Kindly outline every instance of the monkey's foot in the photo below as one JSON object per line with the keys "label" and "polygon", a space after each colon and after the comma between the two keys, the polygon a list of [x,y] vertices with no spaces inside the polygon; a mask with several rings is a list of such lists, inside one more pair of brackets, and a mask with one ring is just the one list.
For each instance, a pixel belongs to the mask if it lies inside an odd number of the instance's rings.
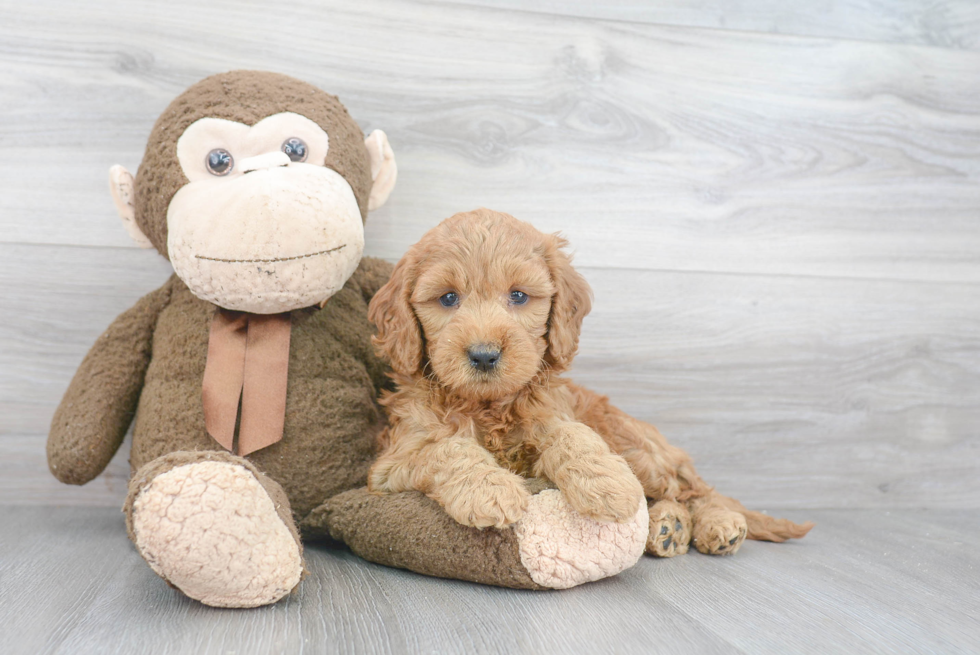
{"label": "monkey's foot", "polygon": [[533,581],[543,587],[563,589],[615,575],[634,565],[642,555],[648,532],[648,514],[645,502],[641,502],[631,520],[622,523],[597,521],[586,517],[573,510],[558,490],[549,489],[532,496],[524,517],[514,526],[521,560]]}
{"label": "monkey's foot", "polygon": [[695,512],[693,535],[692,541],[699,552],[712,555],[732,555],[738,551],[747,534],[747,523],[743,515],[735,511],[719,507],[710,507],[705,509]]}
{"label": "monkey's foot", "polygon": [[298,538],[282,518],[272,498],[254,474],[244,464],[228,461],[198,461],[171,468],[143,482],[130,505],[131,535],[140,553],[156,573],[188,596],[208,605],[219,607],[255,607],[276,602],[297,586],[303,573],[302,553]]}
{"label": "monkey's foot", "polygon": [[674,501],[668,500],[662,500],[657,502],[649,501],[649,523],[650,529],[646,544],[646,552],[657,557],[670,557],[686,553],[690,545],[692,530],[692,522],[690,513],[686,507]]}

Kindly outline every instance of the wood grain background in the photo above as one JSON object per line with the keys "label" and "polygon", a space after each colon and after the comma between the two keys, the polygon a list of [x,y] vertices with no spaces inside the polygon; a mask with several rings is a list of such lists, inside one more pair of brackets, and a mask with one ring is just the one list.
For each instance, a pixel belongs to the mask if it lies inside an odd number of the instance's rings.
{"label": "wood grain background", "polygon": [[573,375],[692,451],[702,473],[722,490],[761,508],[980,508],[980,5],[962,0],[885,0],[620,3],[363,0],[356,3],[106,0],[85,3],[39,0],[0,5],[0,504],[121,504],[127,472],[125,449],[102,478],[81,489],[60,487],[47,472],[43,449],[49,418],[86,350],[111,319],[165,279],[171,269],[157,254],[133,248],[114,213],[105,174],[117,162],[135,171],[153,121],[174,96],[205,75],[236,68],[269,69],[299,77],[338,95],[365,129],[385,128],[398,157],[400,181],[388,205],[369,218],[366,253],[394,260],[427,229],[452,213],[487,205],[569,237],[597,298]]}

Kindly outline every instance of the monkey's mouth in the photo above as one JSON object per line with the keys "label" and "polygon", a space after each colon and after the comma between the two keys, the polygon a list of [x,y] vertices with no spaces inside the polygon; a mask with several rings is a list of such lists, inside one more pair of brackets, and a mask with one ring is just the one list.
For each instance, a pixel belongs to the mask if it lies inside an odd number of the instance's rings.
{"label": "monkey's mouth", "polygon": [[344,244],[339,246],[329,249],[301,255],[286,257],[263,259],[230,259],[211,257],[200,255],[195,255],[195,259],[227,263],[270,263],[297,260],[324,255],[339,251],[347,246]]}

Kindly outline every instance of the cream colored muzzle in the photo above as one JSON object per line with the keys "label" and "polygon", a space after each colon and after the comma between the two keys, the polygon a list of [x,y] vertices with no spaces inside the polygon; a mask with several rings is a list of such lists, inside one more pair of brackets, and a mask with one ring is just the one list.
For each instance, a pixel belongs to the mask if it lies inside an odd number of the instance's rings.
{"label": "cream colored muzzle", "polygon": [[364,239],[361,214],[350,184],[336,172],[321,166],[289,162],[285,153],[273,152],[237,161],[240,175],[226,178],[212,177],[189,183],[176,193],[168,208],[168,251],[175,271],[195,295],[224,308],[262,314],[280,313],[320,303],[338,291],[355,270],[363,253]]}

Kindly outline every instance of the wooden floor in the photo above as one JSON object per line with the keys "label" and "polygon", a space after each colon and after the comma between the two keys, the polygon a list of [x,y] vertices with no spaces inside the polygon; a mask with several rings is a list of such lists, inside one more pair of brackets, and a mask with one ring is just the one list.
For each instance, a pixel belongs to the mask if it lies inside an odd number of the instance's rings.
{"label": "wooden floor", "polygon": [[980,604],[980,521],[975,510],[813,510],[792,515],[819,521],[811,540],[785,545],[750,542],[733,558],[714,558],[695,553],[668,560],[645,559],[619,576],[579,588],[557,592],[518,592],[436,579],[365,563],[346,551],[313,546],[306,550],[310,575],[295,594],[275,606],[253,610],[208,609],[169,588],[150,571],[126,538],[121,513],[107,508],[26,507],[1,509],[0,622],[3,628],[4,653],[129,654],[147,652],[164,654],[373,653],[817,653],[951,653],[980,651],[976,612]]}
{"label": "wooden floor", "polygon": [[[36,0],[0,5],[0,653],[268,652],[980,652],[978,542],[980,517],[980,4],[971,0],[663,0],[361,0],[357,2],[201,0]],[[366,564],[345,553],[310,549],[311,575],[295,598],[253,613],[211,610],[182,599],[161,584],[128,546],[119,513],[128,474],[126,445],[103,476],[83,488],[62,487],[47,472],[43,445],[52,413],[85,352],[111,319],[170,275],[168,262],[131,244],[114,214],[105,179],[116,162],[136,171],[152,123],[172,98],[205,75],[236,68],[274,69],[337,93],[364,129],[385,128],[398,158],[400,180],[388,204],[368,219],[367,254],[395,260],[427,229],[451,214],[483,205],[567,235],[596,297],[573,374],[689,451],[710,483],[752,506],[820,522],[809,538],[793,545],[750,544],[734,558],[646,561],[618,578],[563,593],[527,594],[427,579]]]}

